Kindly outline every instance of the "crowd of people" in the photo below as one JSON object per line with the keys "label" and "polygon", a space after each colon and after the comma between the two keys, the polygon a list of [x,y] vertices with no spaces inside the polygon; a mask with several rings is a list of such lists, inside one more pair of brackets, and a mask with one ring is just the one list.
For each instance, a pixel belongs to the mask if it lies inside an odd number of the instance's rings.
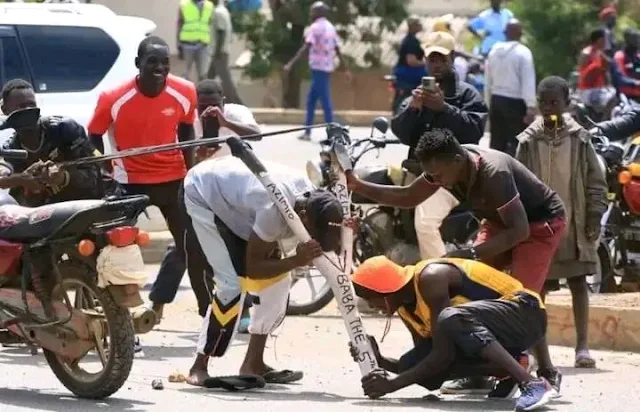
{"label": "crowd of people", "polygon": [[[414,384],[445,393],[485,393],[492,398],[509,398],[519,389],[518,410],[535,410],[561,394],[562,373],[553,364],[546,341],[545,293],[558,288],[558,279],[567,278],[573,299],[577,338],[575,367],[595,368],[587,343],[589,292],[585,277],[595,272],[601,218],[606,208],[606,182],[587,131],[565,112],[571,100],[568,81],[553,75],[536,84],[532,52],[520,42],[523,26],[497,1],[470,23],[470,31],[483,38],[482,53],[488,57],[485,96],[456,72],[457,44],[446,28],[429,34],[423,46],[410,37],[403,44],[400,60],[408,77],[427,72],[439,83],[435,90],[409,86],[391,123],[392,132],[410,149],[403,165],[417,178],[403,187],[371,184],[347,172],[348,188],[382,204],[415,210],[415,223],[422,261],[403,267],[381,255],[367,260],[354,270],[353,281],[357,295],[390,316],[397,313],[412,334],[414,347],[398,360],[384,357],[370,337],[380,368],[362,379],[365,395],[376,398]],[[267,338],[283,322],[293,269],[307,265],[325,252],[341,250],[341,227],[358,224],[343,217],[341,204],[332,192],[315,187],[301,171],[265,162],[313,239],[296,245],[294,254],[282,246],[294,236],[264,187],[241,161],[229,155],[226,145],[211,145],[120,159],[108,164],[58,170],[55,163],[105,153],[105,138],[112,152],[202,138],[256,135],[261,131],[249,108],[228,97],[237,93],[222,73],[228,66],[229,14],[201,0],[182,2],[178,32],[180,52],[202,76],[202,55],[211,41],[210,24],[216,28],[215,67],[222,80],[201,79],[197,84],[170,74],[170,48],[163,39],[151,35],[140,43],[135,64],[140,73],[125,83],[101,94],[87,131],[70,118],[42,117],[34,127],[21,128],[7,146],[28,151],[28,160],[0,162],[0,188],[10,189],[15,201],[30,206],[62,201],[122,194],[144,194],[160,209],[175,241],[167,251],[149,298],[161,322],[164,305],[171,303],[187,270],[203,322],[187,383],[198,386],[207,385],[209,359],[223,357],[243,322],[251,338],[236,377],[224,385],[245,389],[301,381],[304,372],[270,367],[262,359]],[[313,77],[308,106],[322,100],[327,122],[332,120],[328,78],[340,53],[335,29],[326,17],[327,5],[318,1],[311,6],[312,24],[303,46],[287,66],[287,71],[307,53]],[[483,221],[474,245],[447,253],[438,230],[443,219],[461,203]],[[3,85],[2,113],[37,107],[32,84],[17,78]],[[621,58],[609,31],[603,29],[593,36],[585,57],[611,55],[630,71],[626,48]],[[633,112],[611,127],[633,132],[640,128],[640,111]],[[479,147],[488,119],[491,124],[491,148]],[[409,37],[420,31],[419,21],[409,20]],[[537,375],[531,375],[529,353],[537,359]],[[601,13],[610,28],[611,11]],[[34,177],[47,168],[46,179]]]}

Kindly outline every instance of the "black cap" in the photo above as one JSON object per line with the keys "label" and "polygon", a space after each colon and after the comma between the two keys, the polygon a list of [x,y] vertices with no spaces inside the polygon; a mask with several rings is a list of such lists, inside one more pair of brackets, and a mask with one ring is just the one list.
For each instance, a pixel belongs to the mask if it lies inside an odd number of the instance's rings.
{"label": "black cap", "polygon": [[326,189],[317,189],[312,192],[308,193],[306,207],[305,209],[310,223],[313,224],[316,230],[316,239],[325,251],[333,250],[336,245],[335,236],[340,236],[343,219],[343,214],[342,207],[336,196]]}

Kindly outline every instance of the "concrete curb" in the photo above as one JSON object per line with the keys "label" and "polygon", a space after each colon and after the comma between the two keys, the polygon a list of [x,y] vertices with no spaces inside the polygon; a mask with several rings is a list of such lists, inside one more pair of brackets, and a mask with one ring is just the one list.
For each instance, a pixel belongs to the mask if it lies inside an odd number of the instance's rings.
{"label": "concrete curb", "polygon": [[[589,342],[591,348],[608,350],[640,352],[640,308],[636,307],[625,308],[594,305],[590,307]],[[573,317],[573,311],[570,303],[547,303],[548,319],[547,338],[549,344],[570,347],[575,347],[576,338]],[[168,246],[173,240],[169,231],[150,232],[150,244],[141,250],[146,264],[156,264],[161,262]]]}
{"label": "concrete curb", "polygon": [[[593,349],[640,352],[640,308],[630,308],[595,306],[590,306],[589,313],[589,346]],[[572,308],[570,304],[547,304],[548,317],[547,338],[549,344],[562,346],[575,347],[576,339]]]}
{"label": "concrete curb", "polygon": [[[252,108],[251,110],[258,123],[269,124],[303,124],[305,120],[305,111],[298,109],[266,108]],[[390,111],[361,111],[351,110],[349,111],[338,111],[334,112],[334,117],[339,121],[346,125],[368,127],[376,117],[383,116],[388,118],[392,115]],[[316,119],[324,119],[322,111],[317,109],[316,114]]]}

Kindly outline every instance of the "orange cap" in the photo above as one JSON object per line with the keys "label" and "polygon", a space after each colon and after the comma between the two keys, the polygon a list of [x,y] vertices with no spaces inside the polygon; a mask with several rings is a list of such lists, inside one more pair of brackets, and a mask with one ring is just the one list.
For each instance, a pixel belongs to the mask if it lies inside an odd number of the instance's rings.
{"label": "orange cap", "polygon": [[375,256],[364,261],[355,271],[351,280],[359,286],[381,294],[385,294],[397,292],[410,282],[413,277],[413,266],[402,267],[384,256]]}

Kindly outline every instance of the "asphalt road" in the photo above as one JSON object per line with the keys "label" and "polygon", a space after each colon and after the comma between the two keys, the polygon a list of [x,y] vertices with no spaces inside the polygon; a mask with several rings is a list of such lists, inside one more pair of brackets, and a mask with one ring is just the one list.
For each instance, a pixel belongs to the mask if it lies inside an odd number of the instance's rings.
{"label": "asphalt road", "polygon": [[[276,340],[271,339],[265,354],[267,361],[275,367],[297,369],[305,372],[305,379],[295,386],[272,385],[260,391],[233,393],[194,388],[187,385],[167,382],[168,375],[177,369],[185,373],[190,366],[200,321],[195,311],[195,301],[186,277],[174,305],[167,307],[163,323],[150,333],[142,336],[144,356],[136,359],[129,379],[121,390],[106,401],[91,401],[76,399],[57,381],[41,354],[32,357],[25,348],[0,348],[0,412],[47,411],[82,412],[107,411],[156,411],[160,412],[214,410],[243,411],[298,411],[304,408],[309,411],[403,411],[422,410],[445,411],[508,411],[513,409],[512,401],[489,401],[479,397],[449,396],[438,402],[421,399],[427,393],[419,388],[411,387],[376,402],[362,397],[357,366],[351,361],[346,346],[347,334],[334,306],[316,315],[307,317],[287,318]],[[598,370],[577,370],[572,367],[572,349],[553,347],[553,357],[564,373],[563,396],[548,408],[552,411],[601,412],[634,412],[639,410],[640,392],[640,354],[594,352],[598,361]],[[210,367],[212,374],[232,374],[236,372],[246,349],[246,336],[241,336],[230,349],[226,358],[213,360]],[[381,344],[382,352],[391,356],[397,356],[410,347],[410,337],[400,322],[396,320],[385,342]],[[384,330],[384,319],[368,317],[364,319],[367,332],[379,338]],[[151,388],[152,379],[163,379],[165,389],[159,392]],[[149,273],[153,276],[158,266],[148,266]]]}

